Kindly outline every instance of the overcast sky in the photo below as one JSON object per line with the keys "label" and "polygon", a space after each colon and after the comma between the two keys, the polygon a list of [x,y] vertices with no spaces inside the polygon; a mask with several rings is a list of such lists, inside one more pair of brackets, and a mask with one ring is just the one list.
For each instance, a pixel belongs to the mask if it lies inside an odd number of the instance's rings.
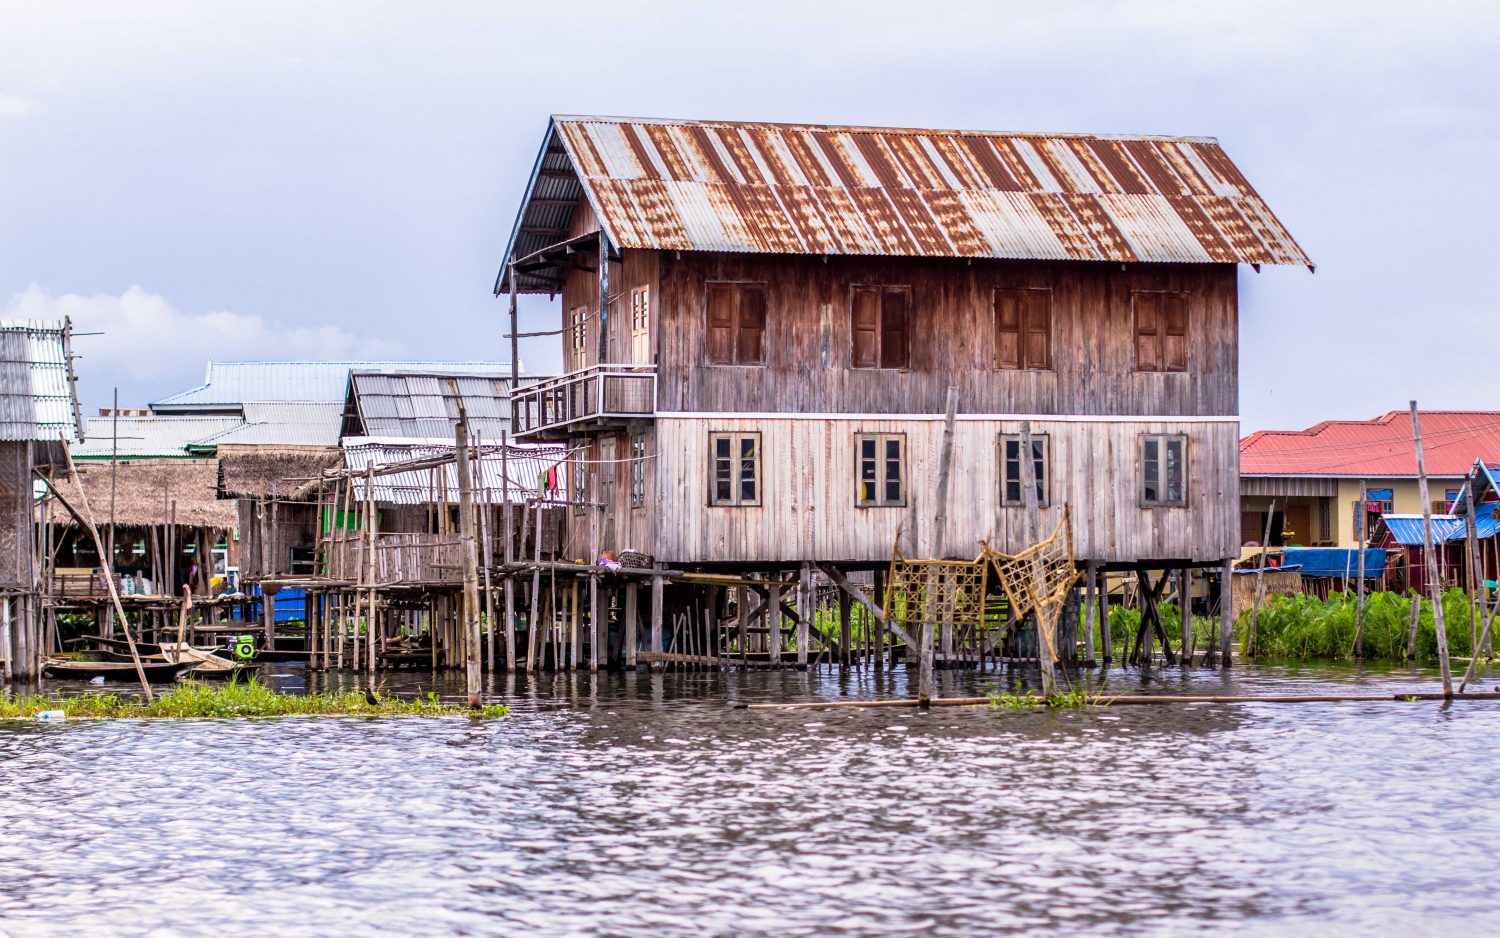
{"label": "overcast sky", "polygon": [[[411,2],[0,2],[0,312],[7,316],[73,316],[78,329],[107,333],[77,340],[82,392],[90,413],[119,385],[123,404],[140,404],[200,381],[208,358],[504,358],[502,306],[490,289],[549,112],[1042,131],[1215,135],[1319,266],[1242,273],[1242,429],[1301,426],[1324,418],[1367,418],[1418,398],[1425,407],[1500,408],[1493,362],[1500,344],[1493,253],[1500,208],[1497,109],[1500,7],[1490,3],[1278,2],[799,2],[758,4]],[[558,368],[556,339],[523,343],[522,358],[532,371]],[[526,309],[532,327],[554,314],[541,302]]]}

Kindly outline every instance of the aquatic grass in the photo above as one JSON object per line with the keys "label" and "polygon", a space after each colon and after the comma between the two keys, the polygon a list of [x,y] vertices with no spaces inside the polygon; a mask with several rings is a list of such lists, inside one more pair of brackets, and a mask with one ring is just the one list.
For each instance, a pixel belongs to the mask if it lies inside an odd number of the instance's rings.
{"label": "aquatic grass", "polygon": [[43,711],[62,710],[69,719],[197,719],[296,716],[406,716],[427,717],[461,715],[495,718],[506,716],[508,707],[496,703],[474,710],[455,704],[443,703],[435,692],[416,699],[385,697],[370,705],[362,691],[297,695],[278,692],[252,678],[245,682],[211,683],[192,681],[179,683],[149,702],[139,697],[111,693],[89,692],[68,696],[49,694],[23,695],[0,695],[0,719],[28,719]]}
{"label": "aquatic grass", "polygon": [[1015,710],[1027,710],[1044,706],[1050,709],[1083,709],[1102,704],[1102,699],[1096,695],[1090,695],[1085,687],[1078,685],[1067,691],[1055,693],[1049,696],[1043,695],[1033,689],[1020,693],[1018,687],[1016,692],[1004,691],[992,686],[987,690],[986,695],[992,707],[1003,707]]}
{"label": "aquatic grass", "polygon": [[[1326,599],[1303,594],[1267,597],[1258,617],[1255,657],[1305,660],[1353,658],[1357,599],[1355,593],[1334,591]],[[1412,602],[1419,602],[1416,654],[1422,660],[1438,656],[1432,602],[1411,594],[1377,591],[1366,595],[1363,640],[1364,659],[1401,660],[1406,657]],[[1457,657],[1473,655],[1469,596],[1457,588],[1447,590],[1441,597],[1447,629],[1450,654]],[[1248,635],[1252,611],[1242,611],[1235,630],[1241,637]]]}

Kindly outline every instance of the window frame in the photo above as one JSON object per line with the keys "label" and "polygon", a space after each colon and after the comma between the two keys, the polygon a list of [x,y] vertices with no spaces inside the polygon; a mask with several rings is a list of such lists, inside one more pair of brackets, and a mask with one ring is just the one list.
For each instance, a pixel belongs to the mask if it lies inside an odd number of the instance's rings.
{"label": "window frame", "polygon": [[629,324],[632,364],[650,364],[652,358],[650,344],[650,285],[635,286],[630,293],[630,320]]}
{"label": "window frame", "polygon": [[[1131,319],[1132,327],[1131,340],[1133,372],[1149,374],[1185,374],[1191,370],[1191,314],[1192,298],[1190,292],[1181,290],[1131,290]],[[1179,337],[1182,344],[1180,366],[1172,366],[1168,361],[1168,339],[1173,336],[1165,320],[1166,314],[1165,306],[1161,301],[1168,297],[1182,300],[1182,330]],[[1145,296],[1156,297],[1158,302],[1158,320],[1152,332],[1143,334],[1141,330],[1141,308],[1140,299]],[[1141,350],[1142,340],[1145,335],[1151,336],[1155,347],[1156,364],[1150,368],[1142,361]]]}
{"label": "window frame", "polygon": [[[708,435],[708,478],[707,503],[709,507],[757,507],[761,505],[764,485],[761,435],[760,431],[710,431]],[[753,480],[755,491],[753,499],[743,498],[744,466],[743,444],[744,440],[753,440]],[[730,465],[730,498],[721,500],[717,492],[719,462],[720,458],[728,458]],[[726,457],[720,457],[717,452],[717,446],[720,440],[730,441],[730,454]]]}
{"label": "window frame", "polygon": [[[1024,488],[1024,473],[1016,479],[1018,497],[1013,500],[1008,497],[1009,477],[1009,460],[1007,450],[1008,444],[1014,440],[1018,451],[1017,470],[1021,474],[1023,466],[1019,459],[1022,437],[1020,433],[1001,432],[998,436],[998,449],[1001,505],[1005,507],[1025,507]],[[1037,479],[1039,485],[1038,508],[1051,508],[1050,492],[1052,478],[1051,465],[1051,437],[1045,431],[1030,434],[1034,450],[1040,442],[1041,475]]]}
{"label": "window frame", "polygon": [[573,454],[570,459],[571,467],[570,477],[572,482],[570,495],[574,514],[579,515],[587,513],[589,505],[589,476],[588,465],[590,448],[586,447]]}
{"label": "window frame", "polygon": [[[768,345],[770,318],[770,293],[767,281],[744,281],[710,280],[705,282],[703,307],[704,325],[704,362],[707,367],[765,367],[769,364]],[[715,289],[732,288],[734,297],[729,327],[730,341],[730,355],[727,361],[714,360],[713,333],[715,327],[713,317],[713,297]],[[745,294],[759,291],[761,302],[759,357],[754,360],[742,360],[740,344],[745,328],[743,312]]]}
{"label": "window frame", "polygon": [[587,325],[591,308],[585,304],[574,307],[567,312],[568,321],[565,336],[568,344],[566,348],[568,371],[575,372],[588,368],[588,352]]}
{"label": "window frame", "polygon": [[631,436],[630,487],[631,508],[641,508],[645,506],[646,473],[645,469],[646,453],[646,444],[644,436],[639,434]]}
{"label": "window frame", "polygon": [[[1139,498],[1141,508],[1184,508],[1188,506],[1189,494],[1189,477],[1190,442],[1187,433],[1176,432],[1140,433],[1137,446]],[[1176,499],[1165,498],[1160,494],[1171,481],[1161,479],[1161,468],[1164,463],[1163,455],[1165,450],[1173,441],[1179,444],[1180,494]],[[1155,499],[1147,496],[1147,470],[1148,460],[1146,449],[1148,442],[1155,442],[1159,448],[1156,460],[1158,468],[1158,478],[1156,484],[1159,494]]]}
{"label": "window frame", "polygon": [[[906,432],[870,432],[856,431],[854,435],[854,491],[856,508],[906,508],[909,484],[906,437]],[[885,452],[886,446],[890,441],[898,444],[898,470],[899,500],[892,500],[887,496],[889,459]],[[870,481],[874,488],[875,498],[865,499],[863,489],[865,485],[863,443],[873,441],[875,445],[873,460],[874,479]]]}
{"label": "window frame", "polygon": [[[997,287],[992,290],[991,307],[992,349],[991,368],[996,371],[1025,371],[1046,372],[1055,370],[1053,351],[1055,335],[1055,300],[1053,287]],[[1045,296],[1045,364],[1032,364],[1027,352],[1026,338],[1031,331],[1026,321],[1026,303],[1020,303],[1016,325],[1013,330],[1002,328],[1000,302],[1007,295],[1019,297],[1038,295]],[[1000,346],[1002,336],[1013,331],[1017,345],[1015,365],[1003,363]]]}
{"label": "window frame", "polygon": [[[866,284],[850,285],[848,306],[849,326],[848,360],[850,369],[865,371],[911,371],[911,351],[913,304],[913,287],[908,284]],[[874,364],[859,364],[856,357],[858,328],[856,318],[859,311],[859,299],[862,294],[873,294],[876,298],[876,319],[874,331]],[[903,353],[899,364],[886,364],[886,354],[888,333],[886,300],[891,294],[903,297],[905,322],[902,329]]]}

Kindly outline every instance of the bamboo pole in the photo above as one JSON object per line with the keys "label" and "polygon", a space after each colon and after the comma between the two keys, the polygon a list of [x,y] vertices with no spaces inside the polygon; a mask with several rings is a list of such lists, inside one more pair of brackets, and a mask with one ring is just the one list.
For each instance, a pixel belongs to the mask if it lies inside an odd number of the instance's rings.
{"label": "bamboo pole", "polygon": [[1451,696],[1453,689],[1448,645],[1441,598],[1441,584],[1433,541],[1431,521],[1431,506],[1420,429],[1417,401],[1411,401],[1410,408],[1415,455],[1423,517],[1424,557],[1429,579],[1429,587],[1432,597],[1435,629],[1441,676],[1445,694]]}
{"label": "bamboo pole", "polygon": [[1242,654],[1249,659],[1255,657],[1257,652],[1256,645],[1258,634],[1258,619],[1260,607],[1264,597],[1264,573],[1270,535],[1275,512],[1276,500],[1272,499],[1269,507],[1257,566],[1255,591],[1250,628],[1246,636]]}
{"label": "bamboo pole", "polygon": [[1363,640],[1366,582],[1366,571],[1365,552],[1367,537],[1364,530],[1366,522],[1367,481],[1361,480],[1359,502],[1355,515],[1356,529],[1356,547],[1358,552],[1357,577],[1356,629],[1353,653],[1357,660],[1363,658]]}
{"label": "bamboo pole", "polygon": [[475,510],[471,472],[468,426],[465,406],[454,388],[454,399],[459,413],[455,429],[455,448],[457,455],[457,473],[463,572],[463,645],[467,703],[472,709],[480,706],[481,679],[480,644],[480,607],[478,591],[478,558],[475,527]]}
{"label": "bamboo pole", "polygon": [[[133,664],[146,700],[150,702],[154,697],[144,671],[131,631],[129,621],[125,614],[115,582],[112,556],[108,556],[104,564],[106,585],[114,611],[119,617]],[[82,511],[80,519],[88,531],[96,549],[102,559],[106,557],[104,544],[93,518],[85,488],[78,474],[65,435],[60,435],[70,477],[78,481],[78,494]],[[64,501],[65,507],[72,508]]]}

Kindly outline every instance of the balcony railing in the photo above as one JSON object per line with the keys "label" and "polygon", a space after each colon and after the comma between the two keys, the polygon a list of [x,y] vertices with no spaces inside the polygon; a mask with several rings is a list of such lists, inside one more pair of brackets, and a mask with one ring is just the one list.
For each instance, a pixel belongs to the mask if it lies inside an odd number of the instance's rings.
{"label": "balcony railing", "polygon": [[516,389],[511,394],[514,435],[522,437],[565,428],[588,421],[648,417],[654,414],[656,402],[656,374],[654,365],[616,364],[601,364]]}

